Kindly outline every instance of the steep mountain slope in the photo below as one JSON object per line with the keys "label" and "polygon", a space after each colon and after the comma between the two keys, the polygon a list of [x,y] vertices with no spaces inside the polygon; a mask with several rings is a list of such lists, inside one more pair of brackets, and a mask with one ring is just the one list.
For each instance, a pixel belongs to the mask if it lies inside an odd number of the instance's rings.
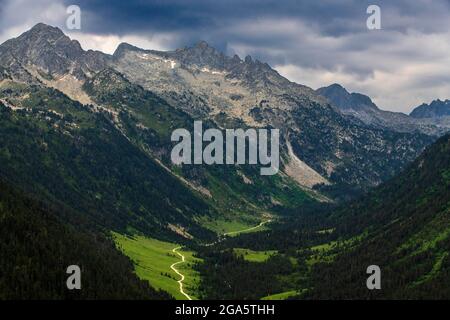
{"label": "steep mountain slope", "polygon": [[[114,54],[113,67],[122,73],[130,80],[158,93],[173,105],[200,119],[212,119],[222,126],[232,124],[258,127],[269,126],[281,129],[284,142],[282,148],[286,167],[297,164],[293,170],[283,170],[294,178],[293,172],[311,172],[310,177],[322,176],[321,182],[326,185],[331,183],[341,187],[347,184],[353,184],[363,188],[379,183],[390,176],[407,162],[413,159],[431,139],[421,134],[393,133],[375,129],[343,116],[328,104],[325,99],[309,88],[289,81],[281,76],[266,64],[247,56],[243,61],[238,56],[228,57],[212,48],[203,41],[193,47],[180,49],[170,52],[162,52],[140,49],[127,44],[121,44]],[[305,177],[296,178],[298,182],[307,181]],[[293,152],[288,152],[290,144]],[[302,166],[309,170],[301,170]]]}
{"label": "steep mountain slope", "polygon": [[[79,44],[65,36],[59,29],[39,24],[19,37],[1,45],[0,55],[5,77],[0,84],[0,96],[2,107],[4,172],[17,182],[44,193],[48,197],[84,211],[100,224],[108,229],[128,229],[165,238],[174,231],[187,238],[206,239],[214,235],[200,226],[212,220],[233,218],[256,223],[274,205],[299,205],[305,201],[314,201],[315,191],[301,189],[295,182],[285,175],[265,178],[259,175],[259,168],[246,166],[239,168],[227,166],[222,168],[189,166],[177,167],[170,162],[170,151],[173,144],[170,140],[171,132],[177,128],[192,128],[193,120],[188,114],[174,108],[155,94],[127,80],[123,75],[106,65],[98,73],[96,68],[112,58],[101,53],[80,51]],[[30,77],[24,78],[10,70],[18,65]],[[61,59],[57,65],[53,66],[55,59]],[[36,167],[43,168],[35,172]]]}
{"label": "steep mountain slope", "polygon": [[161,94],[174,104],[191,113],[214,116],[221,112],[225,112],[229,116],[241,119],[250,124],[255,124],[253,118],[248,114],[249,109],[258,105],[267,98],[271,97],[281,106],[286,106],[286,102],[283,103],[283,94],[294,94],[299,97],[305,102],[311,101],[323,101],[312,89],[289,81],[281,76],[267,64],[247,56],[244,61],[237,56],[229,57],[209,46],[206,42],[202,41],[194,46],[181,49],[171,52],[161,52],[150,50],[145,50],[126,44],[120,44],[114,54],[114,66],[132,81],[140,84]]}
{"label": "steep mountain slope", "polygon": [[202,199],[127,139],[113,124],[112,115],[107,112],[95,112],[88,107],[69,99],[58,91],[44,87],[7,82],[0,86],[1,101],[0,108],[0,141],[0,157],[2,164],[0,172],[11,180],[41,194],[49,200],[61,202],[71,208],[82,211],[96,223],[108,229],[125,230],[129,228],[149,234],[166,236],[169,224],[182,225],[193,235],[208,236],[193,220],[194,216],[211,214],[212,210]]}
{"label": "steep mountain slope", "polygon": [[[344,234],[346,238],[358,236],[361,240],[347,250],[334,249],[335,257],[331,263],[319,264],[313,274],[313,290],[306,295],[312,298],[449,298],[450,290],[450,207],[450,135],[446,135],[425,150],[423,154],[401,174],[358,201],[335,212],[333,216],[336,220],[334,232],[336,236]],[[369,265],[377,265],[381,267],[382,290],[367,290],[365,283],[367,277],[366,270]]]}
{"label": "steep mountain slope", "polygon": [[[185,165],[180,168],[172,163],[170,159],[171,148],[174,144],[170,139],[172,131],[178,128],[186,128],[192,131],[193,123],[193,118],[181,110],[175,109],[158,96],[127,80],[123,75],[112,69],[107,68],[86,82],[83,88],[92,98],[95,102],[104,106],[117,114],[115,121],[120,130],[136,145],[153,157],[162,165],[170,170],[191,187],[202,194],[212,206],[218,208],[222,214],[228,215],[233,211],[241,215],[245,212],[249,213],[267,210],[274,204],[289,206],[299,205],[309,201],[318,196],[311,190],[303,190],[293,181],[284,175],[266,177],[262,177],[259,172],[259,168],[254,166],[227,166]],[[211,121],[206,121],[204,127],[218,127]]]}
{"label": "steep mountain slope", "polygon": [[317,89],[317,93],[325,97],[343,114],[352,116],[360,120],[366,124],[379,128],[402,132],[420,132],[432,135],[440,135],[444,134],[450,130],[450,123],[441,122],[440,124],[435,121],[428,119],[418,119],[418,117],[412,117],[402,113],[386,111],[379,109],[368,96],[358,93],[350,93],[339,84],[333,84],[329,86]]}
{"label": "steep mountain slope", "polygon": [[[0,177],[0,250],[1,254],[0,265],[0,300],[20,299],[168,299],[168,295],[154,290],[146,283],[139,281],[132,271],[132,265],[129,260],[117,252],[112,241],[107,239],[96,230],[86,226],[86,219],[80,214],[63,206],[41,202],[35,199],[35,195],[25,194]],[[81,269],[81,281],[82,289],[69,291],[66,287],[66,268],[71,265],[78,265]]]}

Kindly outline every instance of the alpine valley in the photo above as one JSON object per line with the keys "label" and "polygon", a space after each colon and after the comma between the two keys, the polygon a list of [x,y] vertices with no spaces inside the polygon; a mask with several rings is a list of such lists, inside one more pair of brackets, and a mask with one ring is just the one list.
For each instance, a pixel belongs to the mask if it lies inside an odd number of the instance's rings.
{"label": "alpine valley", "polygon": [[[86,51],[58,28],[40,23],[21,35],[0,44],[0,299],[277,299],[450,298],[450,134],[448,100],[421,105],[408,115],[380,110],[368,96],[349,92],[338,84],[316,90],[287,80],[267,64],[251,57],[228,56],[202,41],[193,46],[166,52],[142,49],[126,43],[120,44],[112,55],[90,50]],[[280,169],[277,175],[260,175],[260,167],[252,165],[176,165],[171,162],[172,132],[181,127],[193,132],[194,121],[202,121],[204,129],[280,129]],[[381,267],[383,290],[368,290],[365,284],[369,264]],[[68,290],[66,268],[70,265],[81,266],[83,290]]]}

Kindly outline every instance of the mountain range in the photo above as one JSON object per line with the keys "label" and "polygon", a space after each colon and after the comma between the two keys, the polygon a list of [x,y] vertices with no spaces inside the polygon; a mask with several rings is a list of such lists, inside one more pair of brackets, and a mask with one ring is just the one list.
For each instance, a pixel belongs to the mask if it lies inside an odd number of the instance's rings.
{"label": "mountain range", "polygon": [[[450,119],[445,111],[448,106],[440,105],[438,100],[429,106],[424,104],[416,108],[408,115],[398,112],[387,111],[379,109],[369,97],[360,93],[349,93],[345,88],[338,84],[333,84],[329,86],[317,89],[317,93],[323,96],[342,113],[356,118],[367,124],[378,128],[391,130],[399,132],[421,132],[428,135],[439,136],[446,133],[450,130]],[[443,110],[438,113],[437,110]],[[424,116],[417,116],[420,114]]]}
{"label": "mountain range", "polygon": [[[121,44],[112,56],[95,51],[83,51],[77,41],[71,40],[58,29],[39,23],[34,28],[15,39],[7,40],[0,48],[1,64],[11,80],[57,89],[73,100],[114,113],[130,109],[125,101],[114,108],[109,101],[102,100],[85,91],[86,83],[99,76],[99,72],[116,72],[124,81],[157,95],[173,108],[184,112],[194,119],[208,119],[221,128],[228,126],[274,127],[282,129],[282,151],[284,155],[284,173],[304,187],[309,188],[319,185],[334,189],[352,184],[364,189],[377,184],[389,177],[407,162],[413,160],[431,140],[428,135],[417,132],[390,132],[369,126],[344,116],[334,108],[320,95],[310,88],[291,82],[280,75],[268,65],[250,57],[241,60],[238,56],[228,57],[211,47],[203,41],[193,47],[167,52],[140,49],[127,44]],[[118,84],[112,81],[106,86],[110,87]],[[116,119],[116,126],[121,126],[120,120]]]}

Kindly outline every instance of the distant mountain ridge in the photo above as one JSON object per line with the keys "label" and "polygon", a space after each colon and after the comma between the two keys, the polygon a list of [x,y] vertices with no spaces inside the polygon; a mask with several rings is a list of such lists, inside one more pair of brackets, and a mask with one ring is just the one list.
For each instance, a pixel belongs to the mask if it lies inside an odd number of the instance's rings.
{"label": "distant mountain ridge", "polygon": [[424,103],[414,109],[410,114],[411,117],[419,119],[428,118],[440,118],[448,116],[450,117],[450,100],[447,99],[443,101],[439,99],[433,101],[429,104]]}
{"label": "distant mountain ridge", "polygon": [[324,87],[317,89],[317,92],[330,100],[336,106],[340,109],[344,110],[349,109],[357,111],[367,109],[379,109],[372,101],[368,96],[358,93],[349,93],[345,88],[340,85],[335,83],[327,87]]}
{"label": "distant mountain ridge", "polygon": [[[368,96],[358,93],[349,93],[345,88],[338,84],[333,84],[327,87],[323,87],[316,90],[320,95],[325,97],[339,110],[344,114],[352,116],[360,120],[366,124],[374,126],[379,128],[392,130],[400,132],[422,132],[426,134],[434,135],[438,136],[450,131],[450,117],[447,122],[445,119],[438,119],[431,115],[439,113],[444,115],[448,107],[450,112],[450,107],[436,103],[432,106],[422,105],[412,112],[410,116],[399,112],[394,112],[381,110]],[[419,116],[419,114],[430,115],[428,116]]]}

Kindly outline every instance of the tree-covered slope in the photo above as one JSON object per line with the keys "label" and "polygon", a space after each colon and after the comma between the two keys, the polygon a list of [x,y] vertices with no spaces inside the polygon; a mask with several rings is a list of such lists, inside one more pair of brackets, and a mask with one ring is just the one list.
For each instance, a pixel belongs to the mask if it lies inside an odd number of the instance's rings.
{"label": "tree-covered slope", "polygon": [[[287,203],[315,202],[293,183],[287,185],[285,178],[264,179],[257,168],[242,167],[239,171],[232,167],[216,168],[211,167],[172,169],[183,177],[195,181],[209,180],[204,185],[212,190],[213,198],[194,191],[155,161],[161,155],[160,161],[170,167],[167,156],[171,126],[192,126],[192,121],[184,112],[175,111],[169,114],[170,106],[153,94],[122,79],[117,82],[111,81],[111,76],[119,74],[106,71],[98,76],[109,74],[109,91],[100,80],[96,86],[85,89],[94,96],[95,88],[101,88],[97,106],[82,105],[54,89],[10,81],[0,83],[0,174],[43,201],[47,207],[57,207],[49,214],[51,219],[38,221],[40,216],[31,210],[24,219],[12,209],[21,210],[19,204],[4,207],[4,215],[18,220],[5,220],[2,236],[5,240],[1,252],[6,257],[0,293],[5,298],[71,298],[61,281],[65,276],[65,265],[92,263],[86,276],[83,268],[83,282],[98,286],[98,292],[91,288],[82,296],[74,294],[74,298],[90,298],[95,294],[100,298],[128,297],[133,298],[154,297],[151,290],[149,294],[134,282],[130,263],[117,267],[119,281],[129,281],[131,288],[105,288],[98,281],[111,282],[100,274],[103,270],[109,278],[114,271],[105,267],[97,259],[108,262],[111,255],[120,261],[125,258],[104,238],[110,229],[127,233],[141,233],[162,239],[185,241],[173,231],[175,227],[198,240],[215,239],[214,235],[196,222],[202,217],[210,218],[209,222],[224,218],[225,210],[248,215],[250,208],[259,213],[272,204],[272,197]],[[25,256],[28,262],[20,273],[11,271]],[[238,172],[252,178],[251,185],[244,184]],[[36,286],[48,284],[48,291],[37,292]],[[100,251],[95,259],[90,254],[96,247]],[[36,247],[27,242],[38,241],[44,248]],[[52,251],[69,253],[51,257]],[[14,282],[19,284],[21,290],[13,292]],[[75,252],[65,249],[72,241]],[[20,229],[23,222],[23,233],[13,231]],[[44,269],[52,270],[47,276]],[[18,201],[21,197],[10,197]]]}
{"label": "tree-covered slope", "polygon": [[[430,147],[413,163],[404,172],[358,201],[333,213],[335,235],[347,238],[362,235],[363,240],[352,248],[344,250],[336,256],[332,263],[318,264],[313,273],[313,289],[306,296],[312,298],[448,298],[450,294],[450,218],[450,135],[443,137]],[[382,289],[369,291],[366,287],[366,270],[369,265],[379,265],[382,272]]]}
{"label": "tree-covered slope", "polygon": [[[0,299],[149,299],[159,299],[170,298],[167,294],[153,290],[148,284],[139,280],[132,271],[132,263],[116,250],[112,241],[88,226],[83,215],[60,205],[44,203],[36,199],[35,195],[27,194],[13,186],[3,178],[0,179]],[[78,265],[81,269],[81,290],[68,290],[66,286],[66,268],[71,265]],[[71,219],[71,223],[64,221]]]}
{"label": "tree-covered slope", "polygon": [[201,198],[128,140],[113,123],[111,118],[115,116],[107,112],[95,112],[88,107],[71,100],[56,90],[38,86],[30,86],[9,82],[0,88],[3,103],[0,107],[0,157],[2,165],[0,171],[4,176],[51,201],[61,202],[68,206],[85,214],[93,224],[102,226],[108,230],[133,230],[148,234],[166,237],[169,233],[168,224],[182,224],[190,234],[200,237],[208,237],[208,233],[192,220],[194,216],[210,214],[212,209]]}

